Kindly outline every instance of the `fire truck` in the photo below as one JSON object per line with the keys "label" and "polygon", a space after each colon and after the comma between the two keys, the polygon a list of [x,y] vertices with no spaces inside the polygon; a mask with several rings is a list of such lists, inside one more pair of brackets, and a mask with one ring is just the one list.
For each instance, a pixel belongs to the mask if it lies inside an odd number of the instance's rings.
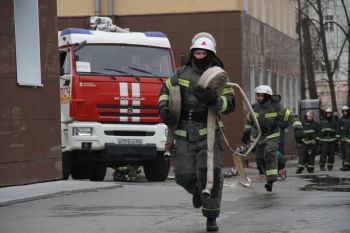
{"label": "fire truck", "polygon": [[165,81],[173,72],[175,68],[174,56],[167,36],[161,32],[111,32],[74,28],[67,28],[59,33],[61,117],[63,179],[67,179],[71,175],[73,179],[89,179],[93,181],[102,181],[105,176],[107,167],[124,166],[128,165],[143,166],[145,175],[148,181],[162,181],[166,179],[169,171],[170,163],[163,155],[167,132],[167,128],[160,118],[158,108],[158,98],[161,87]]}

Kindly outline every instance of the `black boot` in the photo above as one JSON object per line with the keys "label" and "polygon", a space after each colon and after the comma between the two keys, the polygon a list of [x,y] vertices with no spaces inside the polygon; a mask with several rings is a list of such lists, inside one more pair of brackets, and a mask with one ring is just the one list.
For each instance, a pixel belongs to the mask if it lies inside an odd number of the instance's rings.
{"label": "black boot", "polygon": [[200,208],[202,206],[201,197],[199,191],[196,191],[195,195],[194,193],[192,199],[192,200],[194,208]]}
{"label": "black boot", "polygon": [[297,171],[296,169],[296,174],[301,174],[304,169],[303,167],[298,167]]}
{"label": "black boot", "polygon": [[307,168],[308,173],[314,173],[314,168]]}
{"label": "black boot", "polygon": [[327,167],[328,171],[332,171],[333,169],[333,165],[328,165]]}
{"label": "black boot", "polygon": [[265,188],[267,190],[265,191],[272,192],[273,182],[269,181],[265,184]]}
{"label": "black boot", "polygon": [[323,165],[320,166],[320,171],[326,171],[325,166]]}
{"label": "black boot", "polygon": [[216,218],[207,218],[206,229],[206,231],[218,231],[219,229],[219,228],[216,222]]}
{"label": "black boot", "polygon": [[339,169],[342,171],[350,171],[350,167],[349,166],[345,166]]}

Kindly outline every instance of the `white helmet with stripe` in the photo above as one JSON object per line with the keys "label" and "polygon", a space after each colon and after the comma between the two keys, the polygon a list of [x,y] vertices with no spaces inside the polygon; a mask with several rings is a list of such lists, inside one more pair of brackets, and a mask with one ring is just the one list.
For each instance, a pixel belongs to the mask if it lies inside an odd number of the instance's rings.
{"label": "white helmet with stripe", "polygon": [[343,106],[342,109],[342,111],[349,111],[349,107],[347,106]]}
{"label": "white helmet with stripe", "polygon": [[192,38],[192,44],[190,48],[190,50],[197,49],[203,49],[211,51],[215,54],[216,54],[216,41],[214,37],[210,34],[206,32],[201,32],[197,34]]}
{"label": "white helmet with stripe", "polygon": [[273,93],[271,87],[267,85],[260,85],[255,88],[255,93],[258,94],[264,94],[273,95]]}
{"label": "white helmet with stripe", "polygon": [[332,113],[332,109],[331,108],[327,108],[325,112],[328,113]]}

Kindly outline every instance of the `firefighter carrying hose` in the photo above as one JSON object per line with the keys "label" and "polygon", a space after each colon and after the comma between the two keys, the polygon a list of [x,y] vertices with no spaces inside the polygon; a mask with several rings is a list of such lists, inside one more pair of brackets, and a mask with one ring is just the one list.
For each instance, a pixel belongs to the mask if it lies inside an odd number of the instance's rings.
{"label": "firefighter carrying hose", "polygon": [[[298,135],[302,133],[302,123],[294,118],[293,117],[290,110],[284,107],[274,98],[271,87],[266,85],[259,85],[255,90],[257,102],[252,106],[259,123],[262,133],[262,135],[257,144],[255,152],[256,154],[256,159],[259,172],[265,174],[267,178],[267,182],[265,185],[265,189],[270,192],[272,191],[273,184],[277,179],[278,170],[277,165],[277,156],[276,152],[278,148],[278,144],[280,135],[279,122],[293,123],[293,126],[295,130],[295,134]],[[242,138],[242,142],[246,144],[252,139],[256,138],[257,131],[249,112],[246,119],[244,131]]]}
{"label": "firefighter carrying hose", "polygon": [[299,155],[298,167],[296,171],[296,174],[300,174],[304,170],[305,166],[308,172],[309,173],[314,173],[315,161],[316,152],[317,148],[317,140],[319,137],[319,124],[318,122],[314,120],[314,114],[312,111],[308,111],[305,115],[305,117],[302,122],[303,130],[303,135],[298,142],[298,147],[300,148]]}
{"label": "firefighter carrying hose", "polygon": [[342,161],[342,168],[340,168],[340,170],[345,171],[347,170],[347,166],[345,165],[346,161],[346,140],[344,136],[343,137],[344,133],[347,137],[347,133],[343,131],[346,124],[346,122],[349,117],[349,110],[348,106],[343,106],[341,112],[342,112],[342,116],[338,122],[337,128],[338,127],[337,131],[337,135],[338,143],[340,146],[340,153]]}
{"label": "firefighter carrying hose", "polygon": [[[215,106],[217,113],[227,114],[232,112],[235,107],[235,103],[232,88],[224,88],[223,92],[218,94],[215,90],[196,86],[202,74],[209,68],[213,66],[223,67],[222,63],[216,56],[216,43],[214,37],[208,33],[198,33],[192,40],[192,44],[190,50],[190,58],[186,64],[175,71],[174,75],[169,78],[162,87],[159,99],[159,108],[161,117],[167,126],[171,127],[177,124],[177,128],[174,132],[176,141],[175,146],[175,162],[174,169],[176,182],[180,185],[188,192],[193,195],[192,201],[195,208],[200,208],[202,205],[202,213],[207,219],[206,231],[218,231],[216,220],[220,212],[220,206],[223,184],[223,177],[221,169],[223,164],[223,142],[222,135],[219,128],[216,129],[214,147],[214,181],[212,190],[210,196],[205,196],[202,192],[206,185],[207,173],[207,119],[209,106]],[[169,91],[174,85],[179,85],[181,92],[181,112],[180,119],[176,119],[175,115],[169,111]],[[218,122],[216,127],[222,127],[222,123]]]}
{"label": "firefighter carrying hose", "polygon": [[320,123],[320,140],[322,148],[322,153],[320,157],[320,161],[319,162],[321,171],[325,171],[325,166],[327,162],[327,168],[330,172],[333,169],[335,152],[337,128],[337,124],[335,120],[334,121],[332,111],[329,107],[325,112],[325,116],[324,118]]}

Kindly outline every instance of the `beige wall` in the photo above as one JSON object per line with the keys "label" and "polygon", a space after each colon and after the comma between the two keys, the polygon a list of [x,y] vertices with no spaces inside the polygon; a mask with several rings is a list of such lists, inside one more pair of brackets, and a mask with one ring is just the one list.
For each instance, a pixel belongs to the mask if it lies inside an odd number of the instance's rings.
{"label": "beige wall", "polygon": [[95,15],[95,1],[93,0],[57,0],[57,14],[59,17],[70,16],[90,16]]}
{"label": "beige wall", "polygon": [[[243,10],[244,2],[245,1],[247,5],[246,13],[249,15],[254,16],[254,9],[256,9],[256,18],[275,28],[278,28],[279,30],[293,38],[296,38],[295,25],[295,0],[114,0],[113,3],[113,14],[119,16],[145,15],[154,14],[192,13],[197,12],[209,12]],[[57,0],[58,17],[71,16],[87,16],[95,14],[95,0]],[[101,4],[101,15],[108,15],[108,0],[100,0]],[[271,25],[270,21],[270,14],[273,13],[273,21]],[[283,20],[284,16],[286,21],[286,29],[283,25]],[[265,19],[263,19],[262,10],[265,11]],[[272,12],[270,12],[270,4],[273,4]],[[286,7],[285,14],[283,9],[284,5]],[[265,8],[263,9],[263,1],[265,2]]]}

